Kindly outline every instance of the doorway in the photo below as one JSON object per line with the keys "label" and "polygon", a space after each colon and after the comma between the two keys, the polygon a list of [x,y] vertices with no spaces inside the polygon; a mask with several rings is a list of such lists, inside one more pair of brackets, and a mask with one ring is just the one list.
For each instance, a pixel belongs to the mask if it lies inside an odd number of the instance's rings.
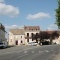
{"label": "doorway", "polygon": [[18,45],[18,40],[16,40],[16,45]]}
{"label": "doorway", "polygon": [[22,43],[23,43],[22,39],[21,42]]}

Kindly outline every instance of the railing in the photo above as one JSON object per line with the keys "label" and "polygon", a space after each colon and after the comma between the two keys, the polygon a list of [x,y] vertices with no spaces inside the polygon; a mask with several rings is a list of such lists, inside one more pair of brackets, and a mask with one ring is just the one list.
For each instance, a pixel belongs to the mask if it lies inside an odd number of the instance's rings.
{"label": "railing", "polygon": [[25,37],[25,39],[32,39],[32,37]]}

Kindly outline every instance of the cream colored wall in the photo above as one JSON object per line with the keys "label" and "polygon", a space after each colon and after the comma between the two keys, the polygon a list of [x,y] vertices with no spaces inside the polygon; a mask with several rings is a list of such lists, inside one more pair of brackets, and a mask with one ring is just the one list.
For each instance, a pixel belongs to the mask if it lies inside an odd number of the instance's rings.
{"label": "cream colored wall", "polygon": [[[35,34],[40,32],[41,31],[36,31],[32,32],[31,30],[31,32],[25,31],[25,34],[24,35],[13,35],[10,31],[9,34],[9,45],[16,45],[15,42],[17,39],[18,41],[18,45],[22,44],[21,43],[21,39],[23,42],[23,44],[28,44],[27,39],[24,38],[27,37],[27,33],[29,33],[29,37],[31,37],[31,33]],[[32,39],[29,39],[29,42],[32,42]],[[22,36],[22,38],[20,37]],[[11,42],[11,40],[12,40],[12,41]]]}
{"label": "cream colored wall", "polygon": [[[24,44],[25,42],[24,43],[25,40],[24,35],[15,35],[14,36],[15,40],[14,38],[15,41],[18,40],[18,45],[20,45],[21,43],[21,39],[23,43],[21,44]],[[20,37],[22,36],[22,38]]]}
{"label": "cream colored wall", "polygon": [[54,39],[53,42],[53,43],[57,42],[55,43],[60,44],[60,35],[59,38]]}
{"label": "cream colored wall", "polygon": [[10,32],[9,33],[9,42],[8,40],[9,45],[15,45],[14,35]]}
{"label": "cream colored wall", "polygon": [[25,38],[27,35],[27,33],[29,33],[29,37],[31,37],[31,33],[35,34],[40,32],[41,31],[29,32],[26,31],[25,34]]}
{"label": "cream colored wall", "polygon": [[[14,35],[10,32],[9,33],[9,45],[17,45],[15,43],[17,39],[18,41],[18,45],[21,45],[21,39],[23,42],[22,44],[25,44],[25,40],[24,35]],[[22,36],[22,38],[20,37]]]}
{"label": "cream colored wall", "polygon": [[[41,32],[39,31],[34,31],[28,32],[30,31],[25,31],[25,37],[27,37],[27,33],[29,33],[29,37],[31,37],[32,32],[34,34]],[[25,39],[25,44],[28,44],[27,39]],[[32,39],[29,39],[29,42],[32,42]]]}

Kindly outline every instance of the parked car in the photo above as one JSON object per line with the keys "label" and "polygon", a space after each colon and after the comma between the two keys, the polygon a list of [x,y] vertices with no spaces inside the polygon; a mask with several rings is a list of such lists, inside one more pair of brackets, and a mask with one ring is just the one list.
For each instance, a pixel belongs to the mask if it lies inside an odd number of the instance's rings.
{"label": "parked car", "polygon": [[39,43],[33,42],[28,42],[28,45],[32,45],[35,46]]}
{"label": "parked car", "polygon": [[0,42],[0,48],[6,48],[8,46],[6,42]]}

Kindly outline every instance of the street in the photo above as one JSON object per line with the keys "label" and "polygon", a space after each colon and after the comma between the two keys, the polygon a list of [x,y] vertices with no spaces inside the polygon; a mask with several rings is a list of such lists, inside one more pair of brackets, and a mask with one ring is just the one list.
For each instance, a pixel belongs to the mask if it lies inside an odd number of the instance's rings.
{"label": "street", "polygon": [[0,60],[58,60],[56,59],[58,54],[60,51],[60,45],[45,45],[43,46],[18,46],[4,49],[0,49]]}

